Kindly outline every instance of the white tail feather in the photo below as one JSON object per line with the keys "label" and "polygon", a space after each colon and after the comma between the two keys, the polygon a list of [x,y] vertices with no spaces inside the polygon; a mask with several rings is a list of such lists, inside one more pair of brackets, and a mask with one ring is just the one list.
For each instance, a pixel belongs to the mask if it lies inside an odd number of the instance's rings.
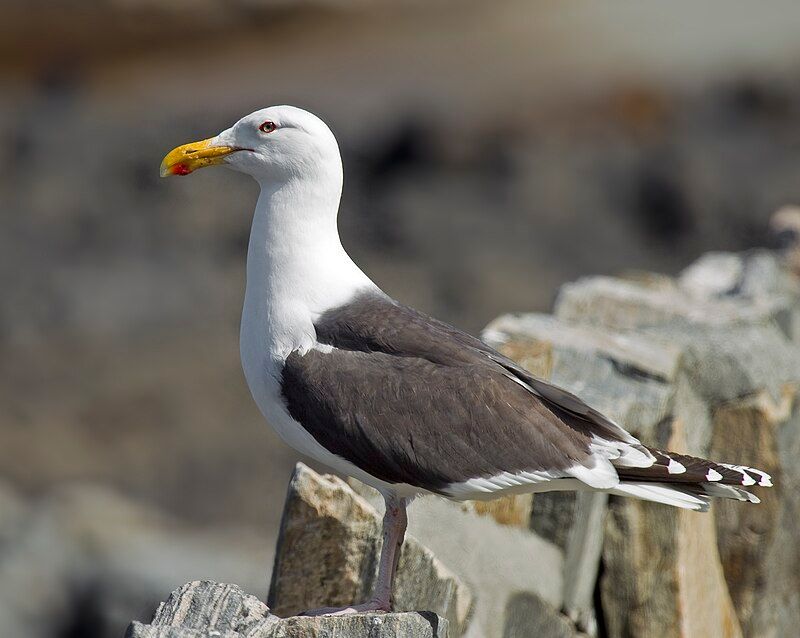
{"label": "white tail feather", "polygon": [[650,483],[646,482],[638,483],[623,482],[613,489],[607,490],[612,494],[633,497],[649,501],[661,503],[681,508],[699,511],[706,511],[709,506],[709,496],[691,494],[666,484],[660,483]]}

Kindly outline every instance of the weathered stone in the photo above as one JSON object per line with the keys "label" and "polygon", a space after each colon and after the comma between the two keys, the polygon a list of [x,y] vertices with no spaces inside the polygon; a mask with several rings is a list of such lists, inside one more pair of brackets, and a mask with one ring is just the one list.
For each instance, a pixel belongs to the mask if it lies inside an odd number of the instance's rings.
{"label": "weathered stone", "polygon": [[[531,314],[505,315],[491,322],[482,334],[485,341],[511,358],[534,374],[543,378],[550,378],[553,369],[552,354],[553,349],[590,353],[613,360],[618,367],[637,372],[643,376],[666,380],[673,380],[680,364],[681,348],[674,345],[669,340],[634,334],[625,334],[567,321],[549,315]],[[539,352],[550,352],[547,366],[536,365],[536,357]]]}
{"label": "weathered stone", "polygon": [[[577,394],[594,407],[625,426],[652,432],[666,418],[671,408],[671,391],[665,382],[675,378],[682,359],[682,348],[659,336],[624,333],[540,315],[503,316],[490,324],[483,336],[487,342],[515,360],[531,372]],[[536,369],[537,360],[529,358],[528,353],[548,352],[548,369]]]}
{"label": "weathered stone", "polygon": [[[565,287],[559,298],[558,310],[560,317],[637,341],[653,339],[671,345],[679,354],[674,375],[659,375],[669,396],[666,417],[654,425],[623,420],[623,424],[646,443],[765,468],[786,485],[788,475],[797,475],[796,464],[780,462],[781,451],[799,447],[797,427],[790,427],[791,399],[800,375],[800,350],[789,341],[798,304],[792,281],[779,273],[777,260],[762,250],[742,255],[710,255],[684,272],[678,284],[654,287],[637,282],[595,278]],[[604,551],[603,605],[609,636],[714,635],[766,635],[780,627],[779,636],[797,626],[799,602],[783,592],[795,592],[798,560],[788,533],[777,543],[789,511],[797,518],[797,506],[781,487],[759,492],[764,501],[758,508],[725,501],[714,504],[714,518],[666,510],[661,506],[629,500],[613,503]],[[596,348],[598,356],[617,356]],[[553,376],[559,374],[559,366],[554,360]]]}
{"label": "weathered stone", "polygon": [[496,638],[502,635],[503,617],[498,611],[503,609],[514,592],[524,591],[536,596],[556,608],[560,607],[563,597],[563,560],[560,551],[550,543],[523,529],[499,525],[493,520],[464,511],[456,504],[434,497],[418,499],[410,509],[410,530],[417,538],[424,539],[427,546],[471,587],[476,596],[475,613],[466,636],[470,638]]}
{"label": "weathered stone", "polygon": [[[519,592],[526,592],[541,599],[545,603],[557,609],[561,606],[563,599],[563,561],[561,553],[554,545],[523,529],[501,525],[489,517],[475,515],[471,508],[436,497],[422,497],[414,501],[409,508],[409,533],[425,542],[426,546],[476,592],[474,613],[465,636],[469,638],[502,638],[505,618],[499,611],[506,608],[510,599]],[[356,490],[378,508],[382,499],[375,490],[351,479]]]}
{"label": "weathered stone", "polygon": [[787,269],[780,255],[771,251],[758,249],[740,253],[713,252],[705,254],[681,272],[677,282],[681,288],[696,297],[709,299],[725,297],[736,298],[740,301],[756,298],[796,298],[800,296],[800,281]]}
{"label": "weathered stone", "polygon": [[[484,334],[487,341],[531,371],[580,395],[591,404],[624,425],[654,436],[671,409],[671,391],[667,381],[676,379],[681,363],[681,348],[665,340],[582,325],[536,314],[501,317],[490,324]],[[565,552],[562,607],[578,625],[591,633],[595,631],[594,593],[602,548],[603,528],[607,499],[605,494],[553,493],[535,494],[533,501],[532,529],[557,545]],[[531,368],[541,361],[540,352],[547,352],[547,367]],[[665,284],[660,281],[649,287],[662,288]]]}
{"label": "weathered stone", "polygon": [[[727,461],[754,465],[771,473],[776,487],[759,492],[762,502],[758,508],[742,508],[724,500],[715,505],[715,515],[720,556],[728,587],[744,632],[747,636],[792,635],[800,622],[800,557],[796,549],[796,521],[800,519],[800,473],[796,461],[800,452],[800,414],[797,409],[800,351],[796,346],[800,343],[800,280],[791,266],[791,254],[754,250],[742,254],[705,256],[681,274],[682,286],[688,276],[708,280],[721,259],[738,264],[740,274],[734,286],[722,292],[744,303],[755,297],[776,297],[788,301],[791,320],[788,331],[784,325],[772,327],[767,340],[763,330],[744,336],[744,348],[734,339],[716,340],[712,357],[720,353],[727,362],[733,361],[742,371],[734,377],[748,380],[745,384],[731,383],[731,378],[720,375],[703,385],[713,389],[718,398],[707,419],[713,424],[709,454]],[[798,209],[787,209],[776,214],[776,220],[795,223]],[[783,332],[795,343],[787,347]],[[716,294],[707,289],[702,294]]]}
{"label": "weathered stone", "polygon": [[[786,418],[785,399],[775,398],[794,379],[800,378],[800,352],[787,344],[785,328],[774,320],[785,300],[786,284],[769,284],[775,274],[768,255],[753,255],[748,259],[722,257],[728,269],[716,278],[705,269],[718,267],[719,259],[710,258],[685,274],[681,291],[663,280],[656,285],[633,281],[590,280],[574,299],[567,294],[562,309],[570,321],[535,315],[501,317],[486,329],[490,342],[536,373],[574,391],[648,443],[668,448],[679,428],[688,452],[707,455],[712,451],[712,433],[721,427],[713,409],[754,391]],[[684,523],[678,514],[660,514],[661,507],[628,502],[616,509],[610,526],[635,526],[634,518],[643,518],[642,527],[660,535],[666,563],[634,562],[630,552],[652,553],[641,547],[644,538],[617,544],[610,540],[605,551],[607,572],[615,582],[663,582],[661,586],[626,592],[604,589],[604,605],[612,636],[634,628],[642,635],[658,635],[658,618],[678,627],[697,627],[736,635],[729,618],[730,604],[721,581],[719,561],[697,562],[689,548],[679,548],[681,533],[694,539],[694,554],[716,554],[715,538],[707,532],[707,521]],[[576,582],[567,542],[575,522],[576,496],[553,493],[534,498],[533,528],[565,549],[565,582],[576,586],[581,595],[565,591],[563,607],[590,629],[592,625],[577,610],[591,588],[588,580]],[[749,583],[769,581],[770,563],[763,548],[742,559],[750,576],[740,583],[735,608],[746,627],[753,612],[744,598],[763,600]],[[747,529],[747,521],[733,520],[718,529],[726,576],[746,544],[727,541],[726,530]],[[703,586],[719,599],[717,616],[706,614],[700,626],[701,610],[689,604]],[[748,517],[763,514],[762,525],[776,524],[777,512],[747,508],[737,503],[721,503],[719,509]],[[734,456],[713,452],[720,459],[758,464],[762,459],[751,446],[741,445],[742,435],[732,446],[740,451]],[[637,601],[645,611],[628,613],[629,600]],[[598,307],[601,326],[592,325]],[[782,297],[770,297],[764,290],[780,292]],[[731,297],[749,290],[747,299]],[[699,565],[709,579],[701,580]],[[577,311],[590,313],[584,320]],[[620,301],[627,305],[618,314]],[[659,568],[663,573],[645,573]]]}
{"label": "weathered stone", "polygon": [[597,631],[596,614],[594,608],[594,596],[603,542],[603,534],[607,509],[608,495],[603,493],[579,492],[576,496],[573,520],[569,528],[565,554],[564,579],[564,601],[562,607],[566,614],[580,627],[594,636]]}
{"label": "weathered stone", "polygon": [[519,494],[486,501],[465,501],[462,507],[480,516],[489,516],[499,524],[514,527],[525,528],[529,527],[532,509],[532,499],[530,495],[524,494]]}
{"label": "weathered stone", "polygon": [[782,598],[785,610],[800,608],[799,567],[793,524],[785,525],[789,521],[796,521],[800,506],[800,499],[793,488],[797,483],[796,456],[787,467],[787,473],[782,466],[777,444],[786,437],[779,436],[778,429],[788,430],[796,448],[800,423],[800,415],[792,420],[784,411],[775,409],[757,395],[724,405],[714,411],[714,431],[711,449],[714,456],[735,463],[748,463],[765,470],[772,475],[775,488],[760,492],[761,502],[759,508],[741,508],[730,502],[719,502],[714,509],[721,560],[730,593],[746,635],[761,636],[779,629],[774,635],[789,635],[800,616],[789,622],[790,615],[777,612],[775,601]]}
{"label": "weathered stone", "polygon": [[166,601],[160,604],[151,622],[150,628],[135,622],[136,629],[129,635],[140,636],[160,635],[168,628],[172,628],[209,633],[213,631],[247,636],[264,635],[265,631],[278,623],[279,619],[269,613],[269,608],[254,596],[246,594],[237,585],[221,584],[210,581],[194,581],[184,585],[173,592]]}
{"label": "weathered stone", "polygon": [[344,616],[279,618],[271,614],[268,607],[253,596],[245,594],[238,586],[207,581],[196,581],[187,584],[172,593],[167,601],[160,606],[149,626],[135,621],[129,628],[125,638],[405,638],[447,638],[447,621],[431,613],[356,614]]}
{"label": "weathered stone", "polygon": [[787,321],[787,303],[785,299],[772,297],[751,299],[751,303],[744,303],[740,300],[728,298],[717,298],[711,299],[694,297],[673,284],[669,289],[649,287],[638,282],[608,277],[589,277],[561,287],[555,305],[555,316],[565,320],[622,330],[671,324],[688,326],[694,323],[703,323],[719,327],[738,324],[765,325],[774,322],[784,325]]}
{"label": "weathered stone", "polygon": [[574,523],[578,508],[577,504],[578,492],[546,492],[534,495],[530,527],[536,534],[558,546],[562,551],[566,551],[571,528]]}
{"label": "weathered stone", "polygon": [[503,638],[575,638],[584,634],[578,633],[572,623],[555,609],[536,596],[526,593],[518,593],[510,599],[505,610],[505,623]]}
{"label": "weathered stone", "polygon": [[740,255],[735,253],[711,252],[701,256],[698,260],[682,271],[678,280],[678,285],[684,290],[697,297],[720,297],[732,294],[740,288],[744,274],[744,262]]}
{"label": "weathered stone", "polygon": [[[329,606],[342,606],[362,602],[369,598],[376,576],[381,543],[381,516],[366,500],[357,494],[341,479],[329,475],[321,476],[302,464],[298,464],[289,488],[280,532],[268,602],[279,616],[293,615],[305,610]],[[461,635],[468,624],[473,604],[471,593],[465,584],[409,534],[401,552],[395,586],[395,608],[402,611],[431,610],[450,620],[454,636]]]}
{"label": "weathered stone", "polygon": [[[607,633],[612,638],[628,636],[645,637],[686,638],[703,635],[735,638],[742,635],[733,605],[728,594],[716,545],[716,537],[713,518],[704,514],[665,507],[659,504],[631,499],[613,499],[610,507],[603,554],[605,568],[601,582],[601,592]],[[668,447],[679,452],[686,449],[681,424],[675,423]]]}
{"label": "weathered stone", "polygon": [[683,348],[684,365],[682,369],[704,401],[711,405],[717,404],[750,394],[766,391],[778,402],[783,387],[797,382],[800,377],[800,348],[788,340],[784,332],[776,324],[746,326],[738,325],[716,329],[707,325],[696,324],[689,328],[673,325],[645,331],[655,333],[662,337],[668,337]]}

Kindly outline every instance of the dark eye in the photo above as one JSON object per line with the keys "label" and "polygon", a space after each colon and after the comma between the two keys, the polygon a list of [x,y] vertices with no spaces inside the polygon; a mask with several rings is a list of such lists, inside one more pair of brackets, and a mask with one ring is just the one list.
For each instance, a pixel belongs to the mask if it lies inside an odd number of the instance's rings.
{"label": "dark eye", "polygon": [[277,125],[272,121],[268,120],[259,125],[259,130],[263,133],[269,133],[273,132],[277,129]]}

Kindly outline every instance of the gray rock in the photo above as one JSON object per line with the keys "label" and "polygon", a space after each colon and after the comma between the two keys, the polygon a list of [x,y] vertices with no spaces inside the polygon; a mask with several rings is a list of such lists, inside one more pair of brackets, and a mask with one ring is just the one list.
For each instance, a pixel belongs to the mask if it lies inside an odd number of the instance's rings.
{"label": "gray rock", "polygon": [[526,358],[531,348],[541,348],[543,344],[548,344],[549,348],[564,351],[591,353],[614,361],[619,367],[632,370],[646,376],[668,381],[674,379],[680,364],[681,349],[667,340],[632,334],[623,334],[577,323],[571,323],[552,316],[535,313],[504,315],[492,321],[482,333],[482,339],[494,347],[505,350],[507,355],[513,358]]}
{"label": "gray rock", "polygon": [[740,289],[745,269],[743,261],[740,255],[735,253],[711,252],[701,256],[698,260],[682,271],[678,280],[678,285],[693,296],[710,298],[729,295]]}
{"label": "gray rock", "polygon": [[[288,491],[276,554],[268,602],[278,615],[284,616],[315,608],[346,605],[363,602],[369,598],[376,575],[381,543],[381,517],[377,510],[339,478],[328,475],[321,476],[303,464],[298,464]],[[432,610],[449,620],[455,636],[462,635],[469,621],[474,601],[469,588],[439,560],[409,533],[402,548],[395,585],[394,605],[399,611]]]}
{"label": "gray rock", "polygon": [[[778,431],[790,440],[792,429],[781,426],[790,416],[793,383],[800,379],[800,350],[787,339],[786,319],[798,301],[785,277],[779,277],[779,262],[769,253],[755,251],[746,255],[710,255],[684,273],[678,284],[667,279],[621,280],[597,277],[566,286],[559,295],[558,318],[530,315],[506,316],[492,322],[483,337],[535,373],[573,391],[650,444],[762,467],[777,474],[796,472],[792,467],[779,468],[774,448]],[[735,503],[719,503],[715,524],[649,504],[615,501],[603,551],[606,569],[601,591],[609,635],[658,636],[665,626],[691,628],[693,633],[739,635],[741,629],[765,631],[767,627],[789,627],[788,612],[768,614],[775,609],[766,593],[780,581],[786,591],[793,591],[788,574],[797,564],[784,548],[792,542],[774,543],[787,512],[797,512],[792,498],[775,489],[765,494],[762,508],[747,508]],[[577,513],[579,497],[554,493],[534,497],[532,527],[566,551],[563,608],[591,632],[591,606],[598,554],[586,549],[601,546],[596,526]],[[731,410],[742,396],[752,396],[776,416],[766,423]],[[714,600],[714,615],[705,612],[693,603],[703,597]],[[758,529],[762,532],[758,543],[745,543]],[[798,603],[788,599],[786,609],[794,609]],[[662,556],[657,563],[648,558]]]}
{"label": "gray rock", "polygon": [[[791,341],[800,300],[795,281],[780,269],[780,261],[767,251],[753,251],[744,255],[710,254],[686,270],[676,284],[649,284],[596,277],[563,288],[556,308],[561,319],[638,343],[649,340],[672,346],[678,362],[671,375],[658,375],[668,400],[651,405],[657,412],[666,405],[662,420],[636,424],[625,418],[621,422],[646,443],[761,467],[774,475],[777,487],[760,493],[763,503],[756,508],[726,501],[715,504],[712,527],[707,518],[634,501],[613,501],[603,553],[606,570],[600,587],[609,636],[714,635],[785,635],[800,623],[800,600],[787,592],[798,591],[790,576],[800,568],[786,522],[797,519],[798,505],[794,496],[800,472],[784,451],[800,448],[800,431],[792,408],[800,378],[800,348]],[[620,351],[594,346],[595,355],[619,361]],[[617,373],[643,372],[641,362],[637,369],[617,366]],[[553,378],[567,360],[562,358],[557,366],[554,356]],[[606,378],[600,381],[600,393],[609,395]]]}
{"label": "gray rock", "polygon": [[564,578],[564,601],[562,607],[565,612],[577,625],[593,635],[597,633],[597,624],[594,606],[594,596],[603,544],[603,536],[608,498],[607,494],[601,493],[580,492],[576,495],[573,521],[569,528],[565,555]]}
{"label": "gray rock", "polygon": [[159,606],[149,626],[134,622],[128,632],[129,636],[156,636],[169,635],[173,631],[181,634],[185,632],[196,632],[200,635],[212,635],[212,632],[218,632],[222,635],[239,636],[265,636],[280,620],[269,613],[269,608],[254,596],[246,594],[237,585],[221,584],[210,581],[194,581],[184,585],[170,594],[169,598]]}
{"label": "gray rock", "polygon": [[561,319],[619,330],[627,330],[649,326],[680,325],[688,328],[693,324],[699,323],[718,327],[739,324],[768,324],[774,322],[784,325],[787,321],[787,301],[782,298],[755,298],[748,303],[726,297],[710,299],[694,297],[676,285],[652,287],[641,282],[605,277],[589,277],[561,287],[555,305],[555,315]]}
{"label": "gray rock", "polygon": [[763,399],[756,395],[720,406],[714,413],[714,430],[711,453],[736,463],[748,462],[772,474],[776,487],[760,492],[761,504],[756,508],[736,508],[733,503],[721,502],[714,508],[720,557],[730,593],[745,635],[793,635],[800,620],[800,591],[797,579],[800,562],[796,550],[796,523],[800,516],[800,474],[797,470],[796,454],[800,453],[800,412],[791,408],[787,414],[764,408]]}
{"label": "gray rock", "polygon": [[696,297],[709,299],[725,297],[756,298],[800,298],[800,283],[794,275],[786,269],[784,262],[779,254],[761,249],[756,249],[742,253],[711,252],[704,255],[682,271],[677,280],[679,287]]}
{"label": "gray rock", "polygon": [[592,635],[596,634],[597,626],[594,605],[594,596],[603,544],[603,534],[608,496],[603,493],[581,492],[545,492],[534,496],[531,523],[532,530],[561,548],[565,556],[563,572],[563,599],[562,608],[572,621]]}
{"label": "gray rock", "polygon": [[[791,340],[800,343],[800,272],[798,256],[800,252],[795,246],[787,255],[760,249],[739,253],[710,253],[703,256],[683,271],[678,280],[678,285],[695,297],[708,298],[731,297],[747,303],[754,299],[771,299],[773,304],[781,306],[782,310],[778,315],[780,327]],[[797,210],[783,212],[797,215]],[[728,272],[727,276],[721,276],[720,271]]]}
{"label": "gray rock", "polygon": [[161,604],[150,625],[133,622],[126,633],[127,638],[447,638],[447,621],[429,612],[416,613],[358,614],[344,616],[279,618],[271,613],[266,605],[253,596],[244,593],[238,586],[207,581],[196,581],[187,584],[172,593],[167,601]]}
{"label": "gray rock", "polygon": [[[671,410],[672,402],[669,382],[677,377],[682,363],[682,348],[667,340],[631,333],[624,333],[534,314],[501,317],[490,324],[484,334],[485,340],[533,372],[576,393],[600,410],[633,431],[654,435]],[[565,554],[561,608],[582,628],[591,633],[596,631],[594,594],[603,544],[603,528],[607,499],[605,494],[553,493],[535,494],[533,501],[532,529],[561,548]],[[529,362],[539,363],[542,351],[547,353],[548,365],[538,369]]]}
{"label": "gray rock", "polygon": [[526,593],[518,593],[510,599],[504,613],[505,623],[503,638],[575,638],[584,635],[577,632],[573,624],[563,615],[536,596]]}
{"label": "gray rock", "polygon": [[600,585],[605,627],[608,637],[615,638],[633,636],[640,638],[656,637],[687,638],[695,636],[717,636],[721,638],[735,638],[743,635],[728,590],[717,550],[713,517],[694,512],[680,511],[657,504],[631,499],[612,499],[603,550],[604,570]]}

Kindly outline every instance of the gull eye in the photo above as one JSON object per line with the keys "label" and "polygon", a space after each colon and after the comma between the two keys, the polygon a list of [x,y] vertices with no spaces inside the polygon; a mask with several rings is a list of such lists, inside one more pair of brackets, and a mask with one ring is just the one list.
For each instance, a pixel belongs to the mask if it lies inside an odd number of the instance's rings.
{"label": "gull eye", "polygon": [[272,121],[268,120],[259,125],[259,130],[263,133],[272,133],[277,129],[277,125]]}

